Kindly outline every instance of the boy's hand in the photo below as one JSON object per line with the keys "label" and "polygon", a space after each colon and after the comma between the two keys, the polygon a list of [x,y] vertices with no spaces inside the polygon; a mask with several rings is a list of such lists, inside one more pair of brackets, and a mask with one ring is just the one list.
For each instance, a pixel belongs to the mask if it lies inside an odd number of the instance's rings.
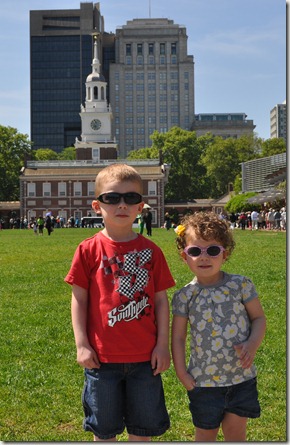
{"label": "boy's hand", "polygon": [[152,353],[151,360],[151,364],[153,371],[153,375],[155,376],[160,373],[166,371],[170,366],[170,353],[168,348],[164,347],[160,347],[156,346],[153,351]]}
{"label": "boy's hand", "polygon": [[97,355],[93,348],[89,346],[84,346],[77,348],[77,361],[80,366],[87,369],[100,368],[100,363]]}

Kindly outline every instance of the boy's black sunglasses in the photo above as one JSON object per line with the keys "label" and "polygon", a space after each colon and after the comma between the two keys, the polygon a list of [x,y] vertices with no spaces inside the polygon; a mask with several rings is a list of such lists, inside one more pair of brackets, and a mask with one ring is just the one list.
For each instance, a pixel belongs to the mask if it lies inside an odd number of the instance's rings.
{"label": "boy's black sunglasses", "polygon": [[120,203],[121,199],[123,198],[125,203],[128,205],[133,205],[141,203],[143,199],[141,195],[135,192],[120,193],[116,192],[107,192],[109,193],[104,193],[98,196],[96,199],[105,204],[116,204]]}
{"label": "boy's black sunglasses", "polygon": [[189,256],[193,257],[197,257],[201,255],[204,251],[208,256],[214,257],[218,256],[225,250],[223,246],[216,245],[212,245],[205,248],[202,248],[198,246],[187,246],[184,250],[185,253]]}

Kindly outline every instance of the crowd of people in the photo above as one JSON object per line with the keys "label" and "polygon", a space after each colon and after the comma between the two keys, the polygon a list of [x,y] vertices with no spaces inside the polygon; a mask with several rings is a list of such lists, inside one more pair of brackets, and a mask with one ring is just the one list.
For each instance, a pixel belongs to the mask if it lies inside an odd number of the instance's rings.
{"label": "crowd of people", "polygon": [[232,213],[228,216],[222,215],[223,218],[229,219],[232,229],[239,228],[243,230],[248,229],[253,230],[257,230],[261,229],[266,230],[286,230],[286,207],[282,207],[281,209],[277,209],[271,208],[267,210],[263,210],[259,211],[255,210],[246,212],[236,213]]}

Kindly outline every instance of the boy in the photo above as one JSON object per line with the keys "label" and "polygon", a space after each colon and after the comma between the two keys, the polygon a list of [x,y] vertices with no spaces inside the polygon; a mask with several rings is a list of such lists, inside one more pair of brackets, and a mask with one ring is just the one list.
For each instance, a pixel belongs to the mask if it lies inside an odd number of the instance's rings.
{"label": "boy", "polygon": [[77,350],[77,361],[85,370],[85,383],[83,395],[83,403],[85,414],[84,429],[94,433],[94,440],[116,440],[116,435],[122,433],[126,427],[130,441],[149,441],[151,436],[162,435],[170,426],[169,417],[166,409],[160,373],[169,368],[170,364],[169,341],[169,306],[165,290],[175,284],[162,252],[155,244],[133,231],[132,226],[137,214],[142,212],[144,204],[142,197],[142,179],[133,168],[124,164],[113,164],[102,170],[97,176],[95,189],[97,198],[92,204],[93,211],[102,213],[105,226],[103,230],[79,245],[74,256],[71,268],[65,279],[72,287],[72,321]]}

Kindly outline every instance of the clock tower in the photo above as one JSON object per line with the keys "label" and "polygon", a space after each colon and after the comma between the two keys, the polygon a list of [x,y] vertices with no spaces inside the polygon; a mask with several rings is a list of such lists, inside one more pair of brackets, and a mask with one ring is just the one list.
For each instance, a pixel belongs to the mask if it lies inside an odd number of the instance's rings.
{"label": "clock tower", "polygon": [[98,50],[97,37],[95,34],[94,39],[94,52],[92,64],[92,73],[87,76],[86,83],[86,93],[85,106],[81,105],[81,110],[80,114],[82,130],[81,141],[76,138],[75,145],[77,153],[77,159],[93,160],[95,162],[106,159],[117,159],[117,145],[115,139],[113,141],[111,129],[113,117],[111,107],[107,102],[107,83],[100,71],[100,63],[98,57]]}

